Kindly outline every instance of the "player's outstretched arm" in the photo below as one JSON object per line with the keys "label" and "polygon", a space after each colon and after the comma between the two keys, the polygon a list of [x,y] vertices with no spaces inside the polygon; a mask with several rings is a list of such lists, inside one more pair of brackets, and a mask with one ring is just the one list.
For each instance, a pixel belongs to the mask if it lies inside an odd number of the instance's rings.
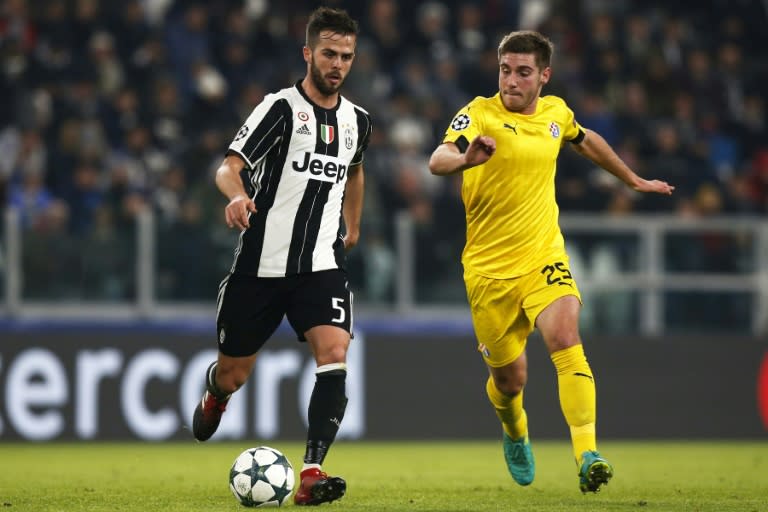
{"label": "player's outstretched arm", "polygon": [[461,153],[458,147],[453,143],[444,143],[437,147],[431,156],[429,162],[429,168],[431,173],[435,175],[448,175],[463,171],[472,167],[485,163],[495,153],[496,147],[496,143],[494,139],[488,136],[479,135],[473,139],[464,153]]}
{"label": "player's outstretched arm", "polygon": [[662,180],[647,180],[640,177],[626,165],[601,135],[587,128],[584,139],[578,144],[572,145],[575,151],[617,177],[634,190],[640,192],[650,192],[671,195],[675,187]]}
{"label": "player's outstretched arm", "polygon": [[245,164],[241,157],[235,154],[228,154],[217,170],[215,181],[218,188],[230,200],[225,209],[225,218],[227,225],[241,230],[249,228],[249,213],[256,213],[256,208],[254,202],[248,196],[246,192],[239,172],[244,168]]}

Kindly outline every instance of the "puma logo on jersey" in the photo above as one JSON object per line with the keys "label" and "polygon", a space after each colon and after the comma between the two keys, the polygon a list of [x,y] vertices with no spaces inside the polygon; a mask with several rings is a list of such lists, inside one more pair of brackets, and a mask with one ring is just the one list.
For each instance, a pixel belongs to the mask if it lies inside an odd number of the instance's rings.
{"label": "puma logo on jersey", "polygon": [[292,163],[292,169],[297,172],[301,173],[308,172],[313,178],[332,183],[338,183],[346,178],[347,164],[336,157],[305,152],[301,162],[294,160]]}
{"label": "puma logo on jersey", "polygon": [[502,125],[506,128],[510,129],[516,134],[517,134],[516,127],[516,125],[514,126],[507,123],[505,123]]}

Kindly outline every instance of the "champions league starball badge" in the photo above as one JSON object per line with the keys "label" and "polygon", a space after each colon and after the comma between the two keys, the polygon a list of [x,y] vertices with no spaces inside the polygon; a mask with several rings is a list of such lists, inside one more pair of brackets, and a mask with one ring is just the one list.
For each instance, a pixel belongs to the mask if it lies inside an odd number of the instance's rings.
{"label": "champions league starball badge", "polygon": [[468,114],[463,113],[458,115],[452,120],[451,124],[451,128],[456,131],[460,131],[465,129],[471,124],[471,120]]}

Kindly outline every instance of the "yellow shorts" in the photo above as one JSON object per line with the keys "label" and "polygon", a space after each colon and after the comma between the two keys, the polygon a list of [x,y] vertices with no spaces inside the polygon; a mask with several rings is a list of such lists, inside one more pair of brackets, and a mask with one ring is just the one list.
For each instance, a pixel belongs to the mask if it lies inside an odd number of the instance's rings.
{"label": "yellow shorts", "polygon": [[564,296],[573,295],[581,301],[580,293],[568,267],[568,256],[564,254],[547,263],[542,263],[539,269],[515,278],[505,279],[490,278],[465,270],[464,277],[474,328],[478,343],[478,348],[488,366],[500,367],[515,361],[525,349],[527,338],[535,327],[535,321],[540,312],[557,299]]}

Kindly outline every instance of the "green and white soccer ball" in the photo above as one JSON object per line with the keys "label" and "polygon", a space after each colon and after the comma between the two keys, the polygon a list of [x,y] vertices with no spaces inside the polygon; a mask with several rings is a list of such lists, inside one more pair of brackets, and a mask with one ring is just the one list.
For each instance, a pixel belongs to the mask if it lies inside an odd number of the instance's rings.
{"label": "green and white soccer ball", "polygon": [[230,483],[230,489],[238,501],[243,505],[249,507],[277,507],[286,502],[292,493],[295,481],[294,472],[292,466],[285,455],[278,450],[265,446],[261,446],[244,450],[236,459],[231,467],[229,479]]}

